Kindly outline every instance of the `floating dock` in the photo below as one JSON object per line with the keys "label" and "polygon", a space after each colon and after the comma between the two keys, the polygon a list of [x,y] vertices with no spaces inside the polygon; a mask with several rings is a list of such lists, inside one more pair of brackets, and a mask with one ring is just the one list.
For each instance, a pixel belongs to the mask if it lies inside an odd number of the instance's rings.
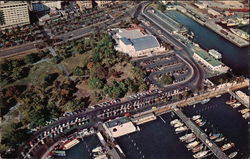
{"label": "floating dock", "polygon": [[242,104],[248,108],[249,108],[249,100],[248,98],[248,102],[239,97],[237,94],[232,91],[229,91],[229,94],[233,96],[235,98]]}
{"label": "floating dock", "polygon": [[141,116],[135,117],[132,119],[132,122],[136,124],[137,125],[143,124],[147,122],[149,122],[155,120],[156,120],[156,115],[155,117],[154,113],[148,113],[150,114],[145,114]]}
{"label": "floating dock", "polygon": [[229,159],[229,157],[216,145],[213,141],[209,140],[209,137],[197,126],[179,109],[177,108],[175,108],[174,111],[177,116],[185,123],[188,128],[192,130],[192,131],[195,135],[198,138],[210,149],[217,158],[222,159]]}

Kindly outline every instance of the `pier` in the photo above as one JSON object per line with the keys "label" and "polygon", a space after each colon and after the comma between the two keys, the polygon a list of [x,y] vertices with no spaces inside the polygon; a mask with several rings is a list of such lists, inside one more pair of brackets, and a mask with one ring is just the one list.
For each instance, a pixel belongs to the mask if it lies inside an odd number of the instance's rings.
{"label": "pier", "polygon": [[243,100],[235,93],[234,92],[229,90],[229,94],[231,95],[236,99],[242,104],[248,108],[249,108],[249,103],[247,103]]}
{"label": "pier", "polygon": [[213,141],[209,140],[209,137],[197,126],[179,109],[177,108],[175,108],[174,111],[177,116],[185,123],[188,128],[192,130],[192,131],[196,136],[198,138],[210,149],[217,158],[222,159],[229,159],[229,157],[216,145]]}

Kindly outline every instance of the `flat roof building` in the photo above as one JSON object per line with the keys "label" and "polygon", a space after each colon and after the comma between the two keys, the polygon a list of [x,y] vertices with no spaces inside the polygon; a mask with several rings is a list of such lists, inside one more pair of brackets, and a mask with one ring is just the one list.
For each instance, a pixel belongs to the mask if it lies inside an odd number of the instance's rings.
{"label": "flat roof building", "polygon": [[118,31],[113,36],[113,37],[116,41],[118,45],[114,48],[118,51],[120,51],[126,53],[130,56],[132,57],[145,56],[149,55],[154,52],[158,52],[165,51],[165,48],[161,46],[157,39],[152,35],[146,35],[141,32],[140,29],[127,30],[125,29],[118,29]]}
{"label": "flat roof building", "polygon": [[20,26],[30,24],[29,14],[28,10],[28,6],[27,2],[21,1],[1,1],[0,6],[0,28],[2,29],[11,27],[16,26]]}
{"label": "flat roof building", "polygon": [[106,0],[97,0],[95,1],[97,4],[99,8],[100,6],[100,8],[105,6],[113,2],[111,1],[113,0],[104,1]]}
{"label": "flat roof building", "polygon": [[84,1],[76,1],[76,3],[80,9],[82,11],[89,8],[93,8],[93,1],[91,0],[86,0]]}
{"label": "flat roof building", "polygon": [[33,1],[35,2],[31,2],[31,10],[35,12],[39,12],[48,11],[56,9],[61,9],[61,1]]}

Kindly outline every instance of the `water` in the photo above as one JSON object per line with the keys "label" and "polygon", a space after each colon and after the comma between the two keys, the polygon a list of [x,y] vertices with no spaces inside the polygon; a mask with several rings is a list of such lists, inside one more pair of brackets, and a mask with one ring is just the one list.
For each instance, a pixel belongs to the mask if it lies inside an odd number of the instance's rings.
{"label": "water", "polygon": [[234,73],[238,75],[241,75],[248,76],[249,72],[248,61],[248,47],[242,48],[240,48],[225,39],[211,30],[201,25],[195,21],[183,14],[178,11],[167,11],[167,13],[166,14],[170,16],[180,23],[187,27],[187,28],[195,34],[194,41],[195,42],[199,44],[202,48],[207,50],[211,49],[215,49],[219,51],[222,55],[222,62],[231,68],[232,68]]}

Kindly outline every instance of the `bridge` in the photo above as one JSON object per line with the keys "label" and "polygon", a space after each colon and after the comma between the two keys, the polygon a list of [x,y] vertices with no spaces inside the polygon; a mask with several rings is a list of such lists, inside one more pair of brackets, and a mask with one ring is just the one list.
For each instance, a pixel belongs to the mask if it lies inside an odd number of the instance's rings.
{"label": "bridge", "polygon": [[185,123],[187,127],[189,127],[196,136],[198,138],[210,149],[217,158],[222,159],[229,159],[229,158],[215,143],[209,139],[209,137],[196,125],[179,109],[177,108],[175,108],[174,111],[177,116]]}
{"label": "bridge", "polygon": [[247,103],[243,100],[235,93],[233,91],[229,90],[229,94],[231,95],[236,99],[242,104],[248,108],[249,108],[249,103]]}

